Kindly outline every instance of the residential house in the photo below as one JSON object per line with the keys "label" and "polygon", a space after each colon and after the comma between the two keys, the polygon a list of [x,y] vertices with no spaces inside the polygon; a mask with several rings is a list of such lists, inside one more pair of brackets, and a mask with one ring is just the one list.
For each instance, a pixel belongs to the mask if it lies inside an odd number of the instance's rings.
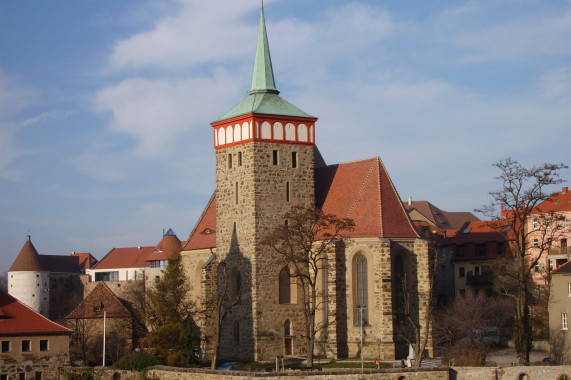
{"label": "residential house", "polygon": [[427,201],[413,201],[410,196],[407,202],[404,202],[404,206],[418,233],[432,244],[437,251],[435,271],[435,292],[437,300],[439,304],[444,304],[454,298],[454,272],[451,257],[451,251],[449,246],[439,246],[439,240],[444,237],[449,236],[456,230],[467,222],[480,221],[472,212],[451,212],[442,210],[431,203]]}
{"label": "residential house", "polygon": [[106,352],[108,357],[107,364],[116,361],[137,346],[139,338],[143,336],[146,330],[143,322],[134,302],[118,297],[104,281],[99,281],[93,289],[77,307],[66,317],[68,326],[73,329],[72,352],[74,359],[94,364],[100,364],[102,360],[102,349],[103,333],[105,330],[106,342]]}
{"label": "residential house", "polygon": [[569,329],[569,325],[571,314],[571,262],[568,262],[552,272],[549,303],[549,319],[550,339],[552,343],[552,350],[551,355],[563,363],[560,364],[571,364],[571,334]]}
{"label": "residential house", "polygon": [[0,291],[0,340],[1,344],[0,363],[0,378],[8,380],[34,379],[41,380],[59,379],[61,366],[68,364],[69,360],[69,346],[71,330],[50,320],[10,295]]}
{"label": "residential house", "polygon": [[[180,257],[180,251],[183,245],[171,228],[163,236],[159,243],[155,246],[141,246],[121,248],[114,248],[93,267],[87,271],[91,281],[96,282],[101,281],[116,282],[152,280],[161,275],[161,271],[166,267],[170,258],[175,257]],[[96,285],[90,285],[91,288]]]}
{"label": "residential house", "polygon": [[571,192],[568,191],[568,187],[563,187],[561,191],[554,194],[547,200],[538,205],[531,214],[528,220],[527,225],[530,246],[533,258],[542,255],[534,271],[534,280],[537,285],[545,285],[549,280],[549,276],[550,272],[556,270],[571,259],[571,248],[568,243],[571,239]]}
{"label": "residential house", "polygon": [[468,293],[475,295],[494,293],[494,275],[492,270],[500,261],[504,262],[511,257],[510,243],[506,238],[506,231],[498,231],[497,226],[485,221],[467,222],[459,229],[447,232],[447,237],[439,240],[439,246],[450,253],[453,266],[454,296],[464,296]]}

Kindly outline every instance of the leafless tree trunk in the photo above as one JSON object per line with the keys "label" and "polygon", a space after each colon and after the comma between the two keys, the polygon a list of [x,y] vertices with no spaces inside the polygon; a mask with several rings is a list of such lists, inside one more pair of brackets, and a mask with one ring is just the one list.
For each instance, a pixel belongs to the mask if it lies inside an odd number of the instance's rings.
{"label": "leafless tree trunk", "polygon": [[[489,204],[475,211],[495,219],[489,223],[505,235],[514,257],[515,271],[507,271],[498,274],[502,277],[512,280],[513,286],[503,286],[502,294],[512,297],[515,301],[514,342],[521,362],[529,362],[529,356],[533,343],[533,333],[529,307],[529,303],[531,296],[530,285],[532,281],[532,270],[538,264],[548,245],[549,240],[544,237],[534,252],[530,240],[530,235],[535,233],[534,229],[530,229],[526,226],[530,219],[536,219],[546,231],[550,223],[552,223],[549,233],[553,233],[558,225],[552,217],[557,216],[542,213],[539,206],[551,198],[552,193],[545,191],[547,186],[561,183],[559,176],[559,171],[568,167],[564,164],[553,164],[547,163],[536,167],[526,168],[509,158],[494,164],[501,172],[497,178],[501,183],[501,189],[490,192],[491,200]],[[497,211],[501,206],[504,210],[503,215],[497,218]]]}
{"label": "leafless tree trunk", "polygon": [[354,228],[353,220],[346,218],[339,218],[330,214],[325,214],[314,208],[295,207],[284,216],[288,223],[277,227],[262,240],[262,244],[268,246],[281,257],[284,263],[294,270],[289,274],[295,278],[302,291],[303,309],[305,324],[305,336],[307,348],[307,367],[313,367],[314,352],[316,335],[329,324],[327,320],[321,327],[316,326],[316,313],[323,303],[319,299],[317,290],[319,276],[327,264],[327,251],[334,246],[336,241],[343,238],[343,233],[350,231]]}

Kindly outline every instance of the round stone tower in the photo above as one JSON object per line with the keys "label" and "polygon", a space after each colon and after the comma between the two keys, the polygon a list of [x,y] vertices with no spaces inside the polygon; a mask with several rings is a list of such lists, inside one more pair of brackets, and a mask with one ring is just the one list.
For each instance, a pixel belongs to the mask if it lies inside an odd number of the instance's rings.
{"label": "round stone tower", "polygon": [[49,301],[50,297],[49,290],[50,276],[49,272],[43,269],[41,265],[41,261],[38,253],[31,241],[29,234],[25,243],[13,264],[8,272],[8,293],[39,313],[49,318]]}

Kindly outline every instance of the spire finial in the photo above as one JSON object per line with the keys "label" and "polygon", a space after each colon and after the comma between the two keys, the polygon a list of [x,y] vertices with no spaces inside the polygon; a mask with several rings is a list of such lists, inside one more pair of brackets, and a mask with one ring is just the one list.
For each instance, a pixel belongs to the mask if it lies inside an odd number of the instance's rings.
{"label": "spire finial", "polygon": [[276,88],[274,78],[266,29],[263,5],[263,0],[261,0],[260,17],[258,37],[255,59],[252,81],[251,87],[248,92],[249,94],[258,93],[270,93],[279,94],[279,92]]}

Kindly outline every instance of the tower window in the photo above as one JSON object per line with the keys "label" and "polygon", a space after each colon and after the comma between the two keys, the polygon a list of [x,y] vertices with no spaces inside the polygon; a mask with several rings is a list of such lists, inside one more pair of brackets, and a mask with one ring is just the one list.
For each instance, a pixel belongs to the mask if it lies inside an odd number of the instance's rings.
{"label": "tower window", "polygon": [[292,168],[297,168],[298,165],[297,160],[297,152],[292,152]]}
{"label": "tower window", "polygon": [[279,159],[278,154],[278,150],[273,150],[273,165],[278,165],[278,157]]}
{"label": "tower window", "polygon": [[238,182],[236,182],[235,185],[235,201],[237,205],[239,200],[239,195],[238,190],[239,192],[238,186]]}
{"label": "tower window", "polygon": [[286,182],[286,201],[289,202],[290,200],[290,183],[288,182]]}
{"label": "tower window", "polygon": [[238,166],[242,166],[242,152],[238,152]]}
{"label": "tower window", "polygon": [[232,167],[232,154],[228,154],[228,168],[231,169]]}

